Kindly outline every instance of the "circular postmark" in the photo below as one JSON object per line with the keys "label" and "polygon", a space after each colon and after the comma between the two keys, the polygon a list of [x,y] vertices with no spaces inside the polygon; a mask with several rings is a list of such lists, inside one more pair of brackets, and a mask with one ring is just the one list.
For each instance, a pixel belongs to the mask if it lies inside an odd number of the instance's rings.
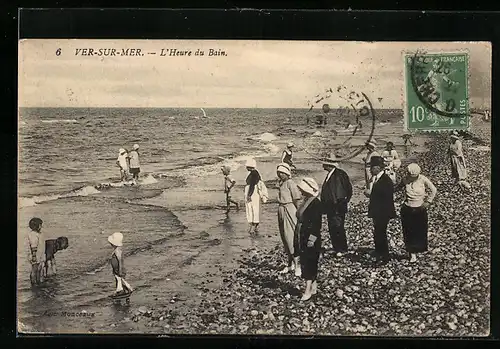
{"label": "circular postmark", "polygon": [[451,61],[446,61],[440,55],[432,54],[428,54],[424,51],[417,51],[411,56],[410,69],[410,81],[413,89],[418,99],[430,112],[440,116],[452,118],[463,118],[464,114],[458,110],[460,101],[455,98],[454,94],[460,86],[460,82],[453,79],[453,74],[455,70]]}
{"label": "circular postmark", "polygon": [[[345,161],[353,158],[357,156],[365,150],[365,144],[373,139],[376,121],[376,115],[372,103],[365,93],[348,89],[343,85],[336,87],[335,91],[331,88],[327,89],[324,94],[317,94],[313,102],[309,102],[309,111],[314,109],[320,107],[324,118],[334,113],[334,126],[344,130],[330,129],[331,134],[327,137],[327,141],[323,142],[323,150],[319,157],[322,158],[327,157],[333,153],[339,162]],[[333,94],[337,94],[338,97],[346,102],[344,107],[336,109],[332,109],[328,103],[327,103]],[[365,134],[366,138],[361,144],[356,145],[352,145],[354,138],[363,137]],[[327,125],[326,120],[320,124]]]}

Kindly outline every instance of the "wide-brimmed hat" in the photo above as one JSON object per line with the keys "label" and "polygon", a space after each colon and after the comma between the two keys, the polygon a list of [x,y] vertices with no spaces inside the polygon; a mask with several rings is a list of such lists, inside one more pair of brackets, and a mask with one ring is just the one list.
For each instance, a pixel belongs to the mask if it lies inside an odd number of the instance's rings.
{"label": "wide-brimmed hat", "polygon": [[115,246],[120,247],[123,245],[123,234],[119,232],[116,232],[114,233],[108,237],[108,242]]}
{"label": "wide-brimmed hat", "polygon": [[412,176],[417,176],[421,173],[421,169],[419,165],[415,163],[410,163],[407,168],[407,172]]}
{"label": "wide-brimmed hat", "polygon": [[459,135],[457,131],[455,129],[451,134],[451,138],[455,138],[458,139],[459,137]]}
{"label": "wide-brimmed hat", "polygon": [[127,151],[123,148],[120,148],[119,150],[119,154],[122,154],[126,152]]}
{"label": "wide-brimmed hat", "polygon": [[333,154],[329,154],[331,155],[322,159],[322,164],[325,165],[335,166],[337,167],[339,165],[338,160],[335,154],[331,153]]}
{"label": "wide-brimmed hat", "polygon": [[319,193],[319,187],[317,183],[314,179],[310,177],[307,177],[302,179],[298,185],[299,188],[305,192],[313,196],[317,196]]}
{"label": "wide-brimmed hat", "polygon": [[287,144],[288,149],[289,148],[290,148],[294,147],[294,143],[290,142]]}
{"label": "wide-brimmed hat", "polygon": [[139,145],[138,144],[134,144],[133,147],[134,150],[138,150],[139,149]]}
{"label": "wide-brimmed hat", "polygon": [[376,166],[383,167],[381,168],[385,167],[384,159],[382,157],[378,156],[372,156],[370,159],[370,167]]}
{"label": "wide-brimmed hat", "polygon": [[366,146],[370,146],[374,148],[376,148],[377,145],[375,140],[373,139],[370,140],[365,143]]}
{"label": "wide-brimmed hat", "polygon": [[291,177],[291,169],[289,165],[285,163],[280,163],[277,167],[277,172],[280,172],[285,174]]}
{"label": "wide-brimmed hat", "polygon": [[247,160],[245,166],[248,167],[252,168],[256,168],[256,160],[252,158]]}

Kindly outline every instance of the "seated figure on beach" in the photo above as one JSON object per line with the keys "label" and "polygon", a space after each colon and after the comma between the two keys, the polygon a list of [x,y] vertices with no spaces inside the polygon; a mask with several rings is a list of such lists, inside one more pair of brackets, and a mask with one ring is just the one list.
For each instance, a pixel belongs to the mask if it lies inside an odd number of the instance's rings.
{"label": "seated figure on beach", "polygon": [[127,151],[123,148],[119,148],[119,155],[117,159],[116,163],[120,170],[120,177],[122,182],[125,182],[128,178],[128,172],[129,166],[128,162],[129,158]]}
{"label": "seated figure on beach", "polygon": [[296,211],[301,195],[296,185],[291,178],[291,171],[289,165],[285,163],[282,163],[277,166],[277,175],[279,179],[278,192],[278,219],[280,236],[284,246],[285,252],[288,258],[287,265],[282,271],[283,274],[289,271],[295,271],[295,276],[300,276],[301,272],[299,262],[298,251],[295,251],[294,246],[297,220]]}
{"label": "seated figure on beach", "polygon": [[236,182],[232,176],[230,174],[231,170],[229,166],[222,166],[221,170],[224,176],[224,192],[226,195],[226,203],[227,207],[226,212],[229,212],[231,204],[235,205],[237,210],[239,210],[239,205],[236,201],[232,200],[231,193],[231,191],[234,186]]}
{"label": "seated figure on beach", "polygon": [[297,210],[296,246],[295,249],[299,252],[302,278],[306,281],[306,287],[301,300],[306,301],[317,293],[317,283],[318,265],[321,248],[321,235],[322,217],[323,209],[322,204],[318,197],[319,195],[319,186],[313,178],[305,178],[297,185],[304,199]]}
{"label": "seated figure on beach", "polygon": [[111,263],[113,274],[115,278],[115,282],[116,288],[114,295],[117,296],[126,294],[131,293],[133,289],[128,282],[124,279],[126,275],[124,264],[124,258],[122,249],[123,243],[123,236],[121,232],[116,232],[108,237],[108,241],[113,248],[114,246],[114,250],[111,257]]}

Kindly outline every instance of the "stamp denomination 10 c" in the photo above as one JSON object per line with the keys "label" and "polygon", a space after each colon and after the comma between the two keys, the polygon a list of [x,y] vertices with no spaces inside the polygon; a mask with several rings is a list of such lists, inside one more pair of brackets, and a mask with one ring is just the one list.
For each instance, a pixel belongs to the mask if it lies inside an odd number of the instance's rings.
{"label": "stamp denomination 10 c", "polygon": [[469,128],[468,64],[469,58],[467,52],[431,53],[404,53],[405,96],[404,115],[406,129],[411,132],[420,131],[432,131],[465,130]]}

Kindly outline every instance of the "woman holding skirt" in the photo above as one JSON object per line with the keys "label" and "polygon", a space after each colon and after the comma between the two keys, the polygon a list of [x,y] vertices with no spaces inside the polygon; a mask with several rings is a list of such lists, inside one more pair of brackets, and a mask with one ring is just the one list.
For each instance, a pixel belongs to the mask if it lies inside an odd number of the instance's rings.
{"label": "woman holding skirt", "polygon": [[244,190],[245,198],[246,214],[247,220],[249,224],[249,228],[248,232],[251,234],[258,233],[258,226],[260,222],[260,201],[261,199],[258,188],[258,185],[261,179],[260,173],[256,170],[256,163],[255,159],[249,159],[246,163],[246,168],[249,173],[246,179],[246,185]]}
{"label": "woman holding skirt", "polygon": [[457,131],[453,131],[451,138],[451,142],[448,151],[450,157],[452,176],[457,183],[466,180],[467,174],[465,160],[463,153],[462,144],[460,140],[459,141],[459,136]]}
{"label": "woman holding skirt", "polygon": [[[405,199],[404,203],[401,207],[401,220],[405,247],[410,256],[410,262],[413,263],[417,261],[417,253],[427,252],[428,246],[428,218],[427,209],[437,193],[437,189],[429,179],[421,174],[421,169],[418,164],[413,163],[408,166],[406,176],[397,188],[404,189],[405,195]],[[429,189],[429,194],[426,193]]]}
{"label": "woman holding skirt", "polygon": [[300,277],[301,271],[299,262],[298,251],[294,250],[295,232],[297,221],[296,211],[301,195],[296,185],[291,178],[291,169],[289,165],[285,163],[282,163],[277,166],[277,176],[279,177],[278,190],[278,222],[280,235],[283,243],[288,260],[287,266],[280,272],[284,273],[295,270],[295,275]]}
{"label": "woman holding skirt", "polygon": [[298,207],[297,214],[298,221],[297,228],[298,235],[297,242],[297,249],[299,250],[302,273],[302,277],[306,280],[306,286],[305,291],[301,299],[303,301],[309,300],[317,291],[317,281],[318,265],[321,247],[321,232],[323,208],[321,202],[318,197],[319,191],[319,187],[315,180],[311,178],[305,178],[299,183],[298,187],[304,197],[302,204]]}

